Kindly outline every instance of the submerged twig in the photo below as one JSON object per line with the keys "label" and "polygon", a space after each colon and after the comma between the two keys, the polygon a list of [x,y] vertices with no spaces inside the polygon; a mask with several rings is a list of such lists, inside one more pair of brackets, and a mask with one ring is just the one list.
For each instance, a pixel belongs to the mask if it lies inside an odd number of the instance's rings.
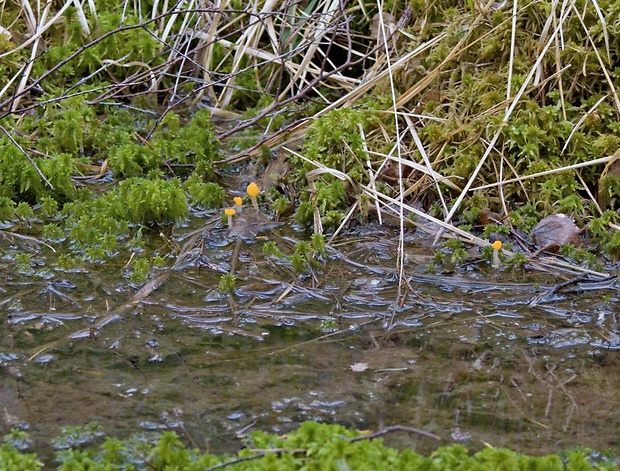
{"label": "submerged twig", "polygon": [[93,325],[83,329],[78,330],[67,335],[62,339],[58,339],[38,349],[29,359],[31,361],[42,353],[63,343],[74,339],[89,338],[96,334],[100,330],[109,324],[121,318],[166,282],[174,272],[184,267],[187,262],[187,258],[192,256],[196,242],[202,236],[202,232],[196,232],[184,245],[171,268],[160,273],[152,279],[147,282],[127,301],[116,308]]}
{"label": "submerged twig", "polygon": [[384,436],[391,433],[398,432],[404,432],[419,435],[425,438],[433,439],[438,441],[443,439],[441,437],[435,434],[419,429],[406,426],[396,425],[384,428],[376,432],[370,434],[351,438],[347,440],[351,443],[366,440],[370,440]]}

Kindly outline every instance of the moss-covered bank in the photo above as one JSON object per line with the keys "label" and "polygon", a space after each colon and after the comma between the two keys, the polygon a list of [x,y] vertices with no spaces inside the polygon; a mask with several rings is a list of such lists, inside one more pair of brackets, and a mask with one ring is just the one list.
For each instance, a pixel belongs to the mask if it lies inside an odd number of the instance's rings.
{"label": "moss-covered bank", "polygon": [[[427,457],[408,449],[399,451],[384,445],[381,438],[365,438],[361,432],[340,426],[305,422],[295,431],[284,437],[255,431],[246,441],[246,447],[235,456],[218,456],[186,448],[175,433],[165,432],[158,441],[152,443],[142,437],[121,440],[109,438],[99,446],[77,446],[81,436],[92,436],[93,428],[66,430],[64,435],[72,435],[74,440],[57,448],[66,448],[57,452],[56,467],[61,471],[168,470],[212,470],[219,469],[242,470],[334,470],[353,469],[376,470],[424,470],[433,471],[456,470],[514,470],[576,471],[616,469],[616,462],[600,453],[589,450],[569,450],[545,456],[527,456],[507,449],[487,448],[476,453],[470,453],[461,444],[439,448]],[[34,455],[20,452],[13,446],[27,444],[27,435],[17,432],[6,437],[0,448],[0,469],[27,471],[40,469],[43,465]]]}

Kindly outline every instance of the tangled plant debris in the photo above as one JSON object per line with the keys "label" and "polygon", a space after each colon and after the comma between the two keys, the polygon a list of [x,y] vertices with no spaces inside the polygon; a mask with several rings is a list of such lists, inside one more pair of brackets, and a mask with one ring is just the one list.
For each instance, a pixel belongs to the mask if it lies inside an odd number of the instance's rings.
{"label": "tangled plant debris", "polygon": [[[620,135],[620,102],[614,81],[618,74],[620,7],[614,2],[468,4],[457,6],[447,1],[401,4],[317,2],[306,5],[254,2],[250,10],[233,5],[227,10],[182,2],[173,8],[155,1],[128,6],[113,1],[49,3],[42,10],[10,2],[1,10],[0,71],[5,86],[0,90],[0,218],[7,234],[27,234],[37,245],[6,257],[23,274],[46,276],[46,271],[90,270],[94,262],[116,265],[130,282],[144,285],[120,311],[146,297],[174,271],[200,263],[200,248],[214,238],[234,245],[228,272],[233,275],[241,246],[284,221],[304,236],[284,243],[263,242],[264,261],[294,280],[313,281],[328,262],[326,247],[349,230],[372,221],[396,223],[399,298],[405,295],[405,236],[411,226],[433,241],[435,256],[427,271],[453,271],[485,261],[500,271],[526,268],[608,279],[620,254],[618,215]],[[221,219],[225,202],[245,189],[253,206],[244,210],[241,196]],[[490,243],[501,240],[501,252]]]}
{"label": "tangled plant debris", "polygon": [[[618,43],[614,29],[620,14],[615,2],[580,2],[564,7],[550,1],[500,6],[471,3],[461,10],[446,2],[415,2],[406,8],[368,3],[344,7],[330,1],[310,5],[304,10],[286,3],[256,4],[257,15],[182,4],[170,11],[149,2],[128,9],[114,2],[50,4],[44,10],[24,9],[10,2],[2,12],[3,83],[0,123],[4,132],[0,162],[2,182],[2,218],[8,228],[33,219],[41,220],[49,243],[67,236],[75,257],[88,261],[115,257],[138,226],[183,221],[191,211],[222,207],[227,192],[238,190],[226,181],[239,170],[228,165],[250,159],[257,161],[256,177],[266,170],[275,153],[283,153],[296,169],[273,185],[266,174],[264,199],[278,215],[293,201],[296,222],[313,225],[314,232],[341,233],[347,225],[390,214],[422,226],[435,218],[444,222],[438,233],[483,246],[475,215],[494,213],[498,224],[514,230],[529,230],[545,216],[565,214],[572,218],[595,244],[583,250],[615,260],[618,250],[615,209],[618,192],[617,152],[620,146],[620,102],[614,84]],[[114,197],[102,194],[116,183],[126,211],[114,206]],[[252,183],[247,191],[256,210],[258,185]],[[583,255],[572,260],[579,267],[590,258]],[[460,225],[472,235],[465,238],[457,229]]]}
{"label": "tangled plant debris", "polygon": [[[620,70],[620,3],[611,0],[562,2],[455,2],[450,0],[398,2],[235,2],[224,9],[198,2],[134,2],[70,0],[37,5],[27,1],[4,1],[0,16],[0,251],[11,290],[2,302],[12,310],[11,328],[23,323],[31,359],[80,339],[99,340],[104,327],[132,311],[175,275],[178,294],[201,292],[199,315],[189,315],[181,302],[164,307],[191,325],[263,341],[265,333],[257,321],[283,326],[308,314],[288,307],[308,298],[323,335],[349,333],[341,315],[343,303],[355,304],[351,317],[406,331],[425,322],[417,312],[446,305],[415,298],[415,283],[434,283],[446,290],[502,290],[495,278],[487,285],[458,276],[472,270],[521,275],[532,269],[566,277],[552,286],[530,279],[517,287],[529,293],[512,302],[567,323],[590,322],[597,330],[591,334],[539,323],[528,324],[528,342],[546,342],[556,348],[590,343],[594,362],[602,349],[618,349],[618,335],[604,323],[614,296],[578,315],[569,307],[559,314],[547,306],[552,300],[590,289],[617,289],[615,264],[620,257],[620,99],[616,88]],[[354,438],[342,428],[326,430],[314,424],[287,439],[257,434],[253,445],[286,449],[257,457],[269,466],[276,455],[295,463],[311,458],[324,435],[338,467],[350,457],[340,438]],[[439,451],[430,458],[371,447],[371,456],[440,467],[456,462],[531,463],[527,457],[489,448],[473,458],[459,447]],[[155,449],[139,448],[163,463],[171,456],[202,469],[223,464],[219,457],[202,457],[178,446],[177,438],[167,435]],[[121,280],[94,295],[72,296],[69,278],[94,280],[101,263]],[[68,467],[105,457],[126,458],[131,446],[111,441],[100,451],[70,451],[63,455]],[[607,467],[578,454],[540,458],[541,467]],[[3,445],[0,455],[35,469],[37,459]],[[19,308],[27,293],[46,299],[45,313]],[[408,253],[411,233],[429,245],[426,255]],[[325,283],[347,275],[350,267],[360,271],[354,285]],[[350,255],[366,240],[371,254],[361,261]],[[71,306],[78,314],[56,312],[55,301]],[[18,291],[23,280],[36,285],[36,291]],[[370,246],[364,230],[381,231]],[[493,305],[508,320],[519,314]],[[381,257],[398,265],[389,269],[375,261]],[[40,326],[57,336],[41,340]],[[286,229],[273,238],[269,231],[281,224]],[[28,330],[30,321],[39,323],[35,335]],[[52,329],[68,327],[60,339]],[[490,322],[485,312],[475,319]]]}

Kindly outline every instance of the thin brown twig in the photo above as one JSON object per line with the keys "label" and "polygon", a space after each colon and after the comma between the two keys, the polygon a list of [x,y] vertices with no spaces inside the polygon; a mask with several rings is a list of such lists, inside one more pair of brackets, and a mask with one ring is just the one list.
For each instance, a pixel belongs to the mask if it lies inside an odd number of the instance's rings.
{"label": "thin brown twig", "polygon": [[411,427],[396,425],[394,426],[387,427],[376,432],[371,434],[352,438],[347,441],[351,442],[351,443],[364,440],[369,440],[381,437],[390,433],[399,432],[406,432],[412,434],[416,434],[426,438],[432,439],[438,441],[443,439],[440,436],[426,431]]}
{"label": "thin brown twig", "polygon": [[[30,92],[43,82],[46,78],[55,73],[62,67],[80,55],[88,49],[98,44],[108,38],[116,34],[136,29],[142,28],[146,29],[147,26],[171,15],[199,13],[211,13],[218,14],[231,13],[236,13],[248,15],[258,15],[244,10],[223,10],[215,8],[198,8],[181,11],[167,11],[155,17],[133,25],[122,26],[107,32],[80,47],[74,52],[64,59],[60,61],[22,90],[14,94],[9,98],[0,103],[0,110],[14,103],[16,99]],[[0,114],[0,120],[11,114],[15,113],[20,110],[12,110],[9,106],[9,110]],[[42,55],[40,55],[32,60],[36,60]]]}
{"label": "thin brown twig", "polygon": [[[308,93],[317,85],[331,76],[339,73],[348,68],[362,63],[382,48],[381,43],[371,49],[356,60],[349,60],[329,72],[322,71],[303,88],[300,92],[295,95],[278,102],[274,102],[255,117],[240,124],[234,128],[219,135],[219,139],[223,140],[255,124],[277,108],[298,100],[305,98]],[[403,16],[403,20],[398,24],[406,24],[411,15],[410,7]],[[392,39],[399,31],[397,28],[393,33],[391,33],[388,39]]]}
{"label": "thin brown twig", "polygon": [[[267,454],[263,452],[256,455],[238,458],[230,461],[213,466],[205,469],[204,471],[213,471],[241,463],[258,459],[263,458]],[[274,450],[274,452],[278,452],[281,453],[285,451],[283,450]],[[285,450],[287,452],[296,451],[294,450]],[[306,450],[303,450],[304,453]]]}

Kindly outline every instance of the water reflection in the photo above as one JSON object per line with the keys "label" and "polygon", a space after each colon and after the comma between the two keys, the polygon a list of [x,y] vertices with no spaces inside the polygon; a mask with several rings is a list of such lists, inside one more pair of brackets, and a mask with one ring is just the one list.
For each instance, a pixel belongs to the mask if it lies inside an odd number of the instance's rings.
{"label": "water reflection", "polygon": [[[97,420],[108,434],[123,436],[135,431],[176,430],[190,442],[217,451],[236,448],[248,426],[284,433],[308,418],[372,429],[395,424],[414,426],[477,449],[485,443],[539,453],[574,445],[605,447],[619,446],[615,425],[620,410],[617,347],[616,320],[612,304],[616,299],[615,284],[600,290],[576,290],[532,304],[538,294],[551,292],[558,280],[525,274],[499,280],[480,271],[430,276],[421,264],[429,249],[410,245],[409,295],[395,306],[394,249],[390,242],[367,235],[337,249],[344,257],[332,256],[324,269],[302,278],[265,260],[259,242],[243,243],[234,298],[218,294],[216,287],[222,271],[205,268],[198,258],[173,272],[157,290],[94,334],[70,340],[69,334],[86,328],[134,295],[113,267],[91,275],[63,273],[63,283],[44,282],[35,290],[22,284],[17,275],[5,273],[6,316],[0,339],[2,433],[13,427],[27,428],[40,447],[65,426]],[[223,249],[231,256],[236,238],[201,248],[201,256],[224,264]],[[402,446],[435,446],[413,437],[397,438]],[[382,326],[396,312],[390,332]],[[42,346],[54,341],[47,349],[28,361]]]}

